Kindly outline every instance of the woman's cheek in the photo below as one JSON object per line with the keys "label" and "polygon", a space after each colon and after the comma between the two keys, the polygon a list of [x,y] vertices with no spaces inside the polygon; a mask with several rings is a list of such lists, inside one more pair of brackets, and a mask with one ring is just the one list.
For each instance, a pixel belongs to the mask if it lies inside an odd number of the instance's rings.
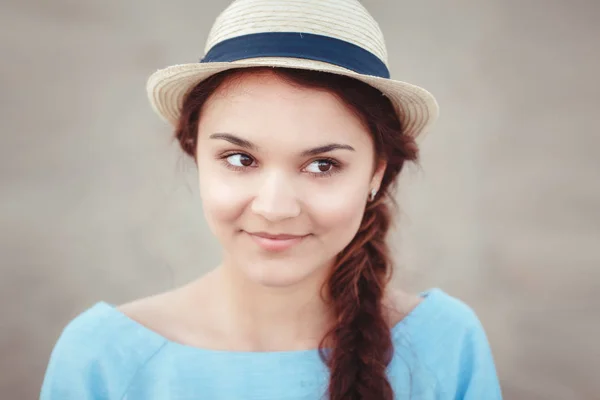
{"label": "woman's cheek", "polygon": [[330,190],[324,191],[318,195],[311,196],[311,200],[306,203],[307,208],[312,220],[319,226],[319,231],[330,235],[337,236],[344,241],[354,236],[362,220],[366,203],[365,193],[366,189],[362,188],[360,184],[347,187],[339,187],[334,190]]}
{"label": "woman's cheek", "polygon": [[307,189],[306,192],[313,192],[306,200],[313,212],[324,215],[329,215],[333,219],[344,220],[358,213],[362,215],[366,204],[366,193],[369,191],[366,185],[360,183],[360,180],[356,180],[343,184],[335,184],[318,189],[318,188]]}
{"label": "woman's cheek", "polygon": [[220,232],[239,229],[238,223],[244,212],[247,208],[252,199],[252,187],[247,180],[240,176],[225,176],[213,172],[200,176],[200,191],[205,217],[215,232]]}

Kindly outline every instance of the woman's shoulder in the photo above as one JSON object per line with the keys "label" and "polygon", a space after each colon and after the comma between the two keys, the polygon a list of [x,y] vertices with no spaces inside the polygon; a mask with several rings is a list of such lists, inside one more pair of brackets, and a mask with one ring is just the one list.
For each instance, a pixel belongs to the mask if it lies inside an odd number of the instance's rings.
{"label": "woman's shoulder", "polygon": [[423,337],[442,329],[452,329],[457,332],[468,330],[478,326],[480,322],[475,312],[468,304],[438,288],[433,288],[416,295],[412,295],[402,291],[391,291],[387,299],[393,333],[403,336],[407,335]]}
{"label": "woman's shoulder", "polygon": [[[133,343],[138,353],[151,352],[164,344],[165,339],[158,336],[148,336],[149,331],[139,324],[137,324],[123,311],[122,307],[100,301],[85,310],[69,322],[63,330],[57,343],[65,346],[86,349],[86,353],[92,355],[96,353],[105,354],[110,353],[112,348],[121,353],[120,347],[131,348]],[[144,341],[139,342],[142,334]]]}
{"label": "woman's shoulder", "polygon": [[443,393],[457,394],[459,398],[477,399],[484,398],[492,400],[501,398],[493,357],[483,325],[472,307],[461,300],[448,294],[442,290],[435,288],[423,293],[421,302],[393,328],[393,337],[395,346],[403,359],[410,359],[412,365],[422,372],[426,370],[437,382],[438,390]]}
{"label": "woman's shoulder", "polygon": [[41,399],[52,398],[86,398],[87,392],[93,388],[103,388],[109,398],[118,398],[120,392],[124,390],[139,368],[166,344],[165,339],[153,334],[134,323],[114,306],[105,302],[98,302],[82,312],[70,321],[62,331],[51,353],[42,388]]}

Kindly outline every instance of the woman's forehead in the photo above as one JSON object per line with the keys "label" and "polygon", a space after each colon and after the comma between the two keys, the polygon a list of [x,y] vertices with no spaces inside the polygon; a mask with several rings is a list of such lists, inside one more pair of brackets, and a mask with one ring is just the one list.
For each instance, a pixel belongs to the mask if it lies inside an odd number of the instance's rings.
{"label": "woman's forehead", "polygon": [[199,134],[206,137],[215,133],[230,133],[251,141],[259,141],[267,145],[277,142],[287,142],[292,145],[317,146],[322,145],[326,142],[350,142],[359,147],[370,143],[369,134],[361,120],[341,99],[326,90],[307,88],[292,84],[273,74],[248,74],[237,77],[232,82],[228,82],[216,91],[203,108],[199,125]]}

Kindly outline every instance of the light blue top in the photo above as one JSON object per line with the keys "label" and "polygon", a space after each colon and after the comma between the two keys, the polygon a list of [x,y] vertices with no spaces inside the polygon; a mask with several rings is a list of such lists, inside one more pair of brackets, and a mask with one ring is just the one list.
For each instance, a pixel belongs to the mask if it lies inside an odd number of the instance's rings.
{"label": "light blue top", "polygon": [[[278,352],[232,352],[196,348],[176,343],[165,338],[131,319],[111,305],[101,301],[78,316],[65,328],[52,353],[41,391],[41,400],[75,399],[80,400],[100,399],[131,400],[243,400],[315,400],[324,398],[329,372],[320,359],[317,350]],[[397,398],[421,400],[440,399],[492,400],[502,399],[492,356],[484,331],[476,315],[468,306],[439,289],[431,289],[423,294],[424,300],[405,318],[392,329],[395,354],[387,372]]]}

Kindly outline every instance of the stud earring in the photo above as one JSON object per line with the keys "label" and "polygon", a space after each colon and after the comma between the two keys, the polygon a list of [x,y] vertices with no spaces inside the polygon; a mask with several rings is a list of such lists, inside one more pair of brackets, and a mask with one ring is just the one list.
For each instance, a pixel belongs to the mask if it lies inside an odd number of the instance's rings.
{"label": "stud earring", "polygon": [[372,201],[373,201],[377,193],[377,189],[372,189],[370,193],[369,200]]}

